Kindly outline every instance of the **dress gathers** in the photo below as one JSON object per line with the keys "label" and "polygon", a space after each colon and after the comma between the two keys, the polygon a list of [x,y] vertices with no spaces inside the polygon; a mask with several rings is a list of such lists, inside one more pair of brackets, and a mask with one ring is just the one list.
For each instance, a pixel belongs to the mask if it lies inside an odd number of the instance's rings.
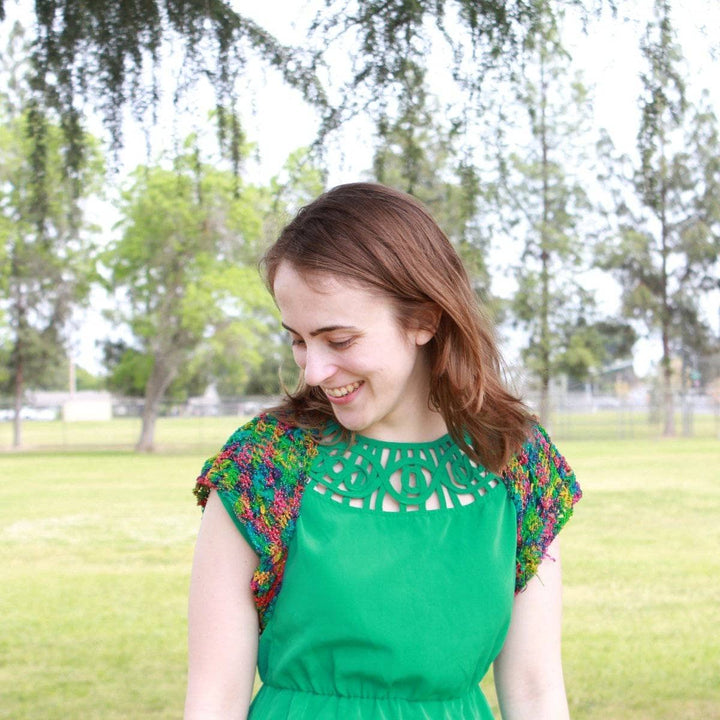
{"label": "dress gathers", "polygon": [[548,545],[569,517],[581,492],[570,469],[539,426],[502,475],[495,475],[470,460],[448,435],[428,443],[391,443],[355,436],[351,443],[339,438],[317,444],[313,435],[264,414],[236,431],[218,455],[206,462],[195,489],[202,506],[215,488],[238,528],[260,558],[252,583],[261,626],[257,665],[263,684],[250,709],[250,720],[491,720],[493,715],[478,685],[502,647],[509,624],[514,596],[534,573]]}

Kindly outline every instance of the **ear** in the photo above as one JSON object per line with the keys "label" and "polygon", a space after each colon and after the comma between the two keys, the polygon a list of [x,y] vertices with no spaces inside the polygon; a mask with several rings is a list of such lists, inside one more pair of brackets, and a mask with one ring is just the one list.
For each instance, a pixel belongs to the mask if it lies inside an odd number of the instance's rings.
{"label": "ear", "polygon": [[420,329],[415,331],[414,336],[414,341],[417,346],[422,346],[426,344],[431,340],[435,333],[435,330],[424,329]]}
{"label": "ear", "polygon": [[442,312],[438,307],[431,310],[426,310],[418,320],[418,326],[414,331],[414,341],[417,346],[422,346],[428,343],[435,335],[441,318]]}

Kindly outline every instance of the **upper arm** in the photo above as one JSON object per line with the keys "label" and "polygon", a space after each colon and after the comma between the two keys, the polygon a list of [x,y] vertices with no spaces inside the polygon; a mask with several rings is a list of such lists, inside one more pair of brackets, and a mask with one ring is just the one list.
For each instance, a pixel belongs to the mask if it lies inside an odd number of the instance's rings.
{"label": "upper arm", "polygon": [[515,595],[510,626],[503,648],[494,664],[495,683],[499,702],[504,720],[562,720],[569,717],[566,703],[561,658],[562,585],[558,538],[547,548],[547,555],[523,591]]}
{"label": "upper arm", "polygon": [[207,501],[196,544],[191,578],[188,620],[188,644],[189,656],[188,687],[185,710],[185,718],[245,718],[250,703],[257,656],[258,617],[250,587],[250,582],[258,562],[257,556],[239,532],[223,505],[217,493],[212,491]]}

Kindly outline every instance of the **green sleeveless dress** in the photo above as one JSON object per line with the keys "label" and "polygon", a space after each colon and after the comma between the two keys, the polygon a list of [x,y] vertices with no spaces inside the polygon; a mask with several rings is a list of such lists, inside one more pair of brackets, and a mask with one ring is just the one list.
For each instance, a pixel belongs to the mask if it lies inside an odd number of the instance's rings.
{"label": "green sleeveless dress", "polygon": [[[501,648],[509,625],[517,577],[518,507],[504,480],[471,462],[448,435],[433,442],[417,444],[391,443],[356,436],[351,444],[339,440],[330,444],[306,444],[309,451],[278,462],[267,459],[283,440],[274,427],[275,440],[266,444],[231,443],[224,460],[210,459],[199,480],[200,489],[216,488],[238,528],[262,558],[253,590],[262,596],[262,583],[275,588],[271,603],[259,607],[263,629],[259,640],[258,667],[263,684],[250,709],[250,720],[490,720],[494,717],[478,685]],[[290,532],[279,522],[258,543],[257,523],[271,515],[290,518]],[[273,486],[272,496],[250,509],[247,500],[250,474],[261,493]],[[284,553],[280,570],[263,570],[263,557],[277,556]],[[288,492],[282,477],[300,474],[300,481]]]}

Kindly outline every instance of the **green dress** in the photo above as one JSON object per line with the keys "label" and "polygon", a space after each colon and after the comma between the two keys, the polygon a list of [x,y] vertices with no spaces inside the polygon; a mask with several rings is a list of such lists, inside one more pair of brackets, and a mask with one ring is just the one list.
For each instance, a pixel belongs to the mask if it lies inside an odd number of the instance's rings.
{"label": "green dress", "polygon": [[[251,707],[250,720],[471,720],[490,720],[493,716],[478,684],[501,649],[510,622],[518,565],[518,505],[504,478],[473,464],[449,436],[421,444],[391,443],[356,436],[352,443],[310,444],[300,460],[293,456],[290,463],[270,460],[268,448],[277,449],[277,442],[251,444],[247,437],[233,444],[223,461],[213,457],[202,473],[199,487],[215,487],[237,526],[261,557],[256,593],[265,575],[253,517],[266,517],[279,492],[283,497],[272,513],[291,516],[293,528],[268,554],[284,553],[282,569],[268,581],[276,587],[269,612],[265,612],[257,663],[263,684]],[[254,483],[262,490],[277,484],[263,509],[248,509],[247,488]],[[293,465],[301,468],[300,492],[283,492],[282,474],[293,475]],[[298,499],[296,511],[289,499]]]}

